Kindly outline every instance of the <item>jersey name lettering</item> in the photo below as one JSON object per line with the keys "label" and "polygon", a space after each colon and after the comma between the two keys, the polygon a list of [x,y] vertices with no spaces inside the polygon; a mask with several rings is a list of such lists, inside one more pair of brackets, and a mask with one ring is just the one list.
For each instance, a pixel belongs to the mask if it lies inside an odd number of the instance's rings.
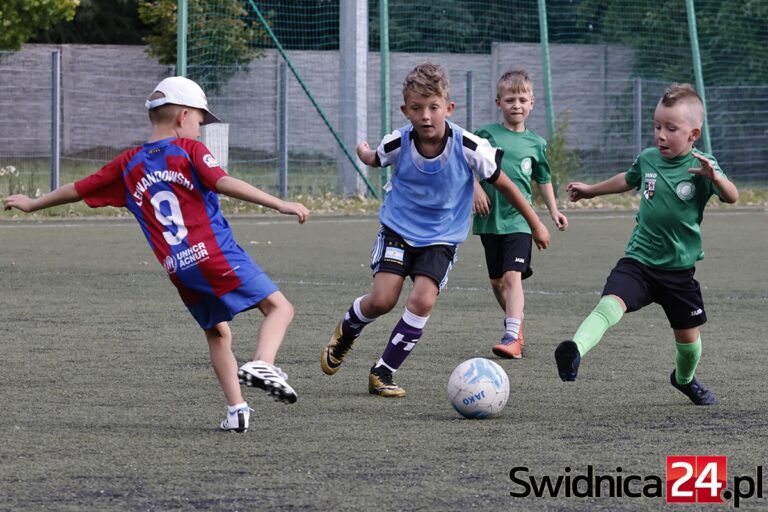
{"label": "jersey name lettering", "polygon": [[189,190],[194,190],[194,185],[181,172],[168,170],[155,171],[145,174],[140,181],[136,184],[135,189],[132,195],[138,206],[142,205],[143,200],[142,196],[151,185],[162,182],[166,182],[175,183],[183,186]]}

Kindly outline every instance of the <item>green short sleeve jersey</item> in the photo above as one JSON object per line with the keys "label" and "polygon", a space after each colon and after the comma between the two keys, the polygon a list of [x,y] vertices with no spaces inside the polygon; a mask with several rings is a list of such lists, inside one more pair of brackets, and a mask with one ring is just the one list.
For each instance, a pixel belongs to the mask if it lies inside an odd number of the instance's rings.
{"label": "green short sleeve jersey", "polygon": [[[693,268],[696,262],[704,257],[700,227],[705,206],[712,195],[718,195],[717,189],[711,180],[688,172],[689,168],[700,167],[700,163],[691,153],[672,159],[665,159],[655,147],[642,150],[624,177],[628,185],[642,191],[635,227],[628,242],[625,252],[626,256],[653,268],[665,270],[677,270]],[[712,156],[694,149],[714,162],[716,171],[724,175]]]}
{"label": "green short sleeve jersey", "polygon": [[[527,129],[522,132],[514,132],[498,123],[484,126],[474,133],[488,140],[492,146],[504,150],[501,165],[502,170],[519,189],[530,203],[532,191],[531,184],[532,179],[540,184],[551,183],[550,169],[546,156],[546,141],[539,135]],[[473,222],[473,234],[492,234],[531,233],[530,227],[523,216],[512,206],[496,188],[482,181],[481,185],[491,201],[491,208],[488,216],[475,215]]]}

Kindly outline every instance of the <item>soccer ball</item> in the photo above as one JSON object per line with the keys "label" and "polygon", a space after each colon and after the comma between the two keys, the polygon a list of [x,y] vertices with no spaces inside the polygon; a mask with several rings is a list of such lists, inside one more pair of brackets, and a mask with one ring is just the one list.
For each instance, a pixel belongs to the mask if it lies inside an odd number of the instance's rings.
{"label": "soccer ball", "polygon": [[455,410],[464,417],[474,419],[492,417],[500,413],[506,404],[509,396],[509,381],[507,375],[500,365],[490,360],[482,358],[474,358],[465,361],[458,365],[451,375],[448,382],[448,397]]}

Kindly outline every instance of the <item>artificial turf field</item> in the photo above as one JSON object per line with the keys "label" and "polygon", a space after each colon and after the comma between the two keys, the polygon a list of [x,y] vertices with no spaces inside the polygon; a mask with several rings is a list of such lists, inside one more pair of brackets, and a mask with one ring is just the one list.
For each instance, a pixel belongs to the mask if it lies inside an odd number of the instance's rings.
{"label": "artificial turf field", "polygon": [[[525,359],[500,362],[509,375],[512,396],[500,417],[490,420],[461,420],[447,403],[447,377],[460,361],[478,356],[496,359],[489,350],[501,335],[502,315],[489,290],[480,241],[472,236],[459,250],[459,259],[427,325],[422,340],[396,377],[409,393],[404,399],[384,399],[367,394],[367,371],[380,354],[405,302],[366,329],[338,374],[329,378],[320,371],[319,354],[333,327],[354,298],[370,290],[369,255],[378,224],[374,217],[315,217],[302,227],[286,217],[234,218],[232,223],[237,239],[269,273],[296,307],[296,317],[277,360],[300,395],[296,405],[277,404],[257,389],[244,392],[254,412],[248,434],[225,434],[216,429],[226,412],[203,337],[132,220],[0,221],[0,434],[0,510],[386,510],[723,510],[723,505],[667,505],[663,497],[636,498],[592,497],[518,497],[524,487],[510,478],[512,468],[527,467],[520,479],[585,475],[588,471],[613,478],[640,475],[639,492],[647,476],[665,477],[667,455],[727,455],[727,478],[755,474],[768,458],[768,416],[766,336],[768,304],[768,211],[710,208],[703,223],[706,257],[697,267],[709,321],[702,329],[704,353],[697,377],[715,391],[721,403],[713,407],[696,407],[668,384],[675,357],[672,335],[659,305],[627,315],[583,361],[577,383],[561,383],[552,358],[556,343],[570,336],[597,302],[605,277],[621,254],[634,222],[632,212],[569,211],[570,231],[553,234],[551,249],[533,255],[534,276],[526,282]],[[250,357],[260,314],[249,311],[232,322],[235,352],[242,362]],[[768,509],[768,484],[762,498],[742,499],[740,510]]]}

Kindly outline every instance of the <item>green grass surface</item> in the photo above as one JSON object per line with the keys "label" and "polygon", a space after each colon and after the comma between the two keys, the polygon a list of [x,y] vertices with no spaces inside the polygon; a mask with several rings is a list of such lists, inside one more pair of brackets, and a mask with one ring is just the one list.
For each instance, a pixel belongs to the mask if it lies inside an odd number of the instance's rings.
{"label": "green grass surface", "polygon": [[[287,406],[273,402],[257,389],[244,391],[254,411],[247,435],[225,434],[216,431],[225,409],[202,335],[147,246],[136,223],[129,219],[0,220],[0,336],[2,340],[0,478],[1,510],[229,510],[505,510],[548,511],[722,510],[723,506],[697,507],[665,504],[663,498],[513,498],[509,470],[526,465],[535,477],[585,473],[588,464],[602,474],[664,475],[666,455],[728,455],[728,477],[753,473],[768,457],[767,398],[765,394],[768,220],[765,209],[708,211],[703,226],[707,256],[697,270],[710,322],[703,327],[704,356],[697,376],[716,392],[722,404],[709,408],[695,407],[667,383],[674,359],[674,342],[661,308],[654,305],[626,316],[585,359],[577,383],[559,382],[552,355],[555,345],[571,334],[596,303],[609,270],[621,255],[633,223],[633,212],[570,211],[570,230],[553,234],[552,249],[533,255],[534,276],[526,282],[526,354],[521,361],[503,361],[513,393],[500,418],[480,421],[459,419],[446,400],[446,380],[457,363],[472,357],[494,357],[489,350],[501,334],[501,314],[489,291],[480,242],[473,236],[459,249],[459,260],[417,347],[396,377],[409,394],[405,399],[383,399],[367,394],[367,371],[380,355],[405,303],[367,328],[338,374],[329,378],[320,371],[319,356],[328,335],[351,301],[371,288],[368,258],[378,222],[372,217],[316,217],[303,227],[285,218],[245,217],[231,219],[237,239],[278,283],[298,312],[277,360],[300,395],[297,404]],[[251,354],[260,314],[249,311],[232,322],[237,357],[243,361]],[[766,510],[765,498],[741,502],[741,510]]]}

